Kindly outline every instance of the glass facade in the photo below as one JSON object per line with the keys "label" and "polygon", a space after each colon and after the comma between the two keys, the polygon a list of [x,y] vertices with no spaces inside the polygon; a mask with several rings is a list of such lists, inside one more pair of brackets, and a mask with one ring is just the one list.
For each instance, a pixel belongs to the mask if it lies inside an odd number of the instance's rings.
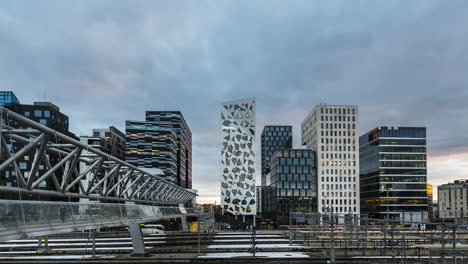
{"label": "glass facade", "polygon": [[160,124],[156,122],[144,121],[134,121],[126,120],[126,161],[135,166],[141,168],[158,168],[162,170],[164,174],[164,178],[169,181],[176,183],[177,161],[176,155],[177,151],[177,136],[172,126],[160,126]]}
{"label": "glass facade", "polygon": [[146,121],[158,122],[162,126],[172,126],[176,134],[176,142],[177,146],[176,151],[177,164],[176,179],[176,184],[182,187],[190,189],[192,188],[192,134],[181,112],[177,111],[146,111]]}
{"label": "glass facade", "polygon": [[427,212],[428,205],[427,182],[427,167],[426,132],[425,127],[378,127],[361,136],[359,140],[360,148],[360,191],[362,212],[376,218],[384,218],[401,219],[405,218],[407,214],[415,212]]}
{"label": "glass facade", "polygon": [[20,102],[13,92],[9,91],[0,91],[0,106],[4,106],[8,104],[20,104]]}
{"label": "glass facade", "polygon": [[275,151],[271,157],[270,167],[271,169],[269,173],[266,177],[266,186],[264,189],[264,195],[263,200],[265,205],[263,209],[263,216],[272,220],[278,224],[289,224],[289,212],[317,212],[317,180],[316,157],[315,151],[304,149],[285,149]]}
{"label": "glass facade", "polygon": [[163,170],[166,179],[184,188],[192,189],[192,134],[181,112],[177,111],[146,111],[146,121],[126,121],[126,161],[140,168],[157,168]]}
{"label": "glass facade", "polygon": [[261,185],[265,187],[265,182],[266,176],[270,171],[270,166],[271,156],[276,150],[285,149],[292,149],[292,126],[265,126],[261,135],[261,173],[262,171],[261,180]]}

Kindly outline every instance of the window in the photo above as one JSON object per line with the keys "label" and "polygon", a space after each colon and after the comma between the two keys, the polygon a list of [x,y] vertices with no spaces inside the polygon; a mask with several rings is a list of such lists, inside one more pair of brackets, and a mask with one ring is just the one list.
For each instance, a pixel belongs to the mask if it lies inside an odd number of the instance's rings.
{"label": "window", "polygon": [[41,119],[39,120],[40,124],[41,124],[45,126],[47,126],[47,120],[45,119]]}
{"label": "window", "polygon": [[26,162],[20,162],[19,164],[19,168],[22,169],[26,169],[27,167],[27,166]]}
{"label": "window", "polygon": [[44,112],[44,117],[50,117],[50,111],[46,110]]}
{"label": "window", "polygon": [[42,117],[42,111],[40,110],[35,110],[34,112],[34,116],[37,117]]}
{"label": "window", "polygon": [[25,112],[24,115],[28,117],[29,115],[30,117],[30,112]]}

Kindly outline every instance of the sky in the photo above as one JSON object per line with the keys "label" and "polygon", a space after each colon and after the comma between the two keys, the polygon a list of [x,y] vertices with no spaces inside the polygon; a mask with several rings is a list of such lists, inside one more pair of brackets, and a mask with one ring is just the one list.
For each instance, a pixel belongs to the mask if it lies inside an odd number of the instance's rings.
{"label": "sky", "polygon": [[[261,133],[263,126],[275,124],[292,125],[294,130],[294,146],[300,148],[300,123],[317,103],[359,105],[359,134],[363,134],[377,126],[426,126],[428,135],[428,180],[436,186],[457,179],[468,178],[468,26],[468,0],[453,0],[323,1],[199,0],[193,1],[134,0],[32,1],[2,0],[0,4],[0,90],[13,90],[22,103],[30,104],[34,101],[53,101],[70,119],[70,130],[78,135],[90,134],[92,128],[115,126],[124,130],[125,120],[144,120],[146,110],[182,110],[193,134],[193,187],[199,191],[198,202],[219,202],[220,168],[220,106],[222,102],[246,98],[257,98],[257,135]],[[257,157],[257,181],[261,177]]]}

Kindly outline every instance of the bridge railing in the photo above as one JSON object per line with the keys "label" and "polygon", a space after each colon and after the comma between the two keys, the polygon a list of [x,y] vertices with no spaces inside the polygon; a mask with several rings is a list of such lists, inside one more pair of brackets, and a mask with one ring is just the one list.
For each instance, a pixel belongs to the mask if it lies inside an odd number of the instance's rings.
{"label": "bridge railing", "polygon": [[182,210],[178,207],[171,207],[131,204],[103,203],[92,203],[55,202],[33,201],[0,200],[0,241],[58,233],[95,229],[106,227],[122,226],[134,223],[141,223],[159,220],[165,218],[175,218],[192,215],[196,215],[196,212]]}

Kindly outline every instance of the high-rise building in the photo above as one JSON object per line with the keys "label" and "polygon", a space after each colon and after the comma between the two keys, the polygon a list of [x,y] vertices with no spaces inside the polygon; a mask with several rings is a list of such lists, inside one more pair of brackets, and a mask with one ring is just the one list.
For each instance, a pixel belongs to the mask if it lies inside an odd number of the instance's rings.
{"label": "high-rise building", "polygon": [[176,133],[176,142],[177,146],[176,151],[176,156],[177,160],[176,167],[177,168],[176,175],[176,184],[185,188],[192,189],[192,134],[181,112],[177,111],[146,111],[146,121],[157,122],[161,126],[172,126]]}
{"label": "high-rise building", "polygon": [[141,168],[158,168],[162,170],[164,174],[163,178],[174,183],[177,183],[176,174],[177,176],[177,135],[172,125],[161,126],[161,123],[150,121],[134,121],[126,120],[126,161],[135,166]]}
{"label": "high-rise building", "polygon": [[408,221],[423,221],[427,219],[428,203],[427,180],[427,160],[426,137],[426,127],[386,127],[382,126],[373,129],[359,138],[360,161],[361,204],[362,212],[373,218],[383,218],[398,219]]}
{"label": "high-rise building", "polygon": [[266,185],[264,189],[264,206],[262,215],[264,219],[268,218],[279,224],[289,224],[289,216],[290,212],[317,212],[317,181],[316,158],[315,151],[306,149],[284,149],[280,150],[276,150],[271,157],[270,167],[271,169],[269,173],[266,177]]}
{"label": "high-rise building", "polygon": [[464,179],[465,180],[456,180],[452,183],[449,183],[438,186],[438,195],[439,217],[444,220],[449,221],[455,221],[460,224],[468,224],[468,180]]}
{"label": "high-rise building", "polygon": [[225,212],[228,212],[237,215],[256,215],[255,172],[255,155],[254,146],[256,133],[255,132],[255,99],[243,99],[245,100],[232,101],[221,104],[221,171],[222,175],[221,184],[221,204]]}
{"label": "high-rise building", "polygon": [[103,129],[92,129],[92,136],[80,136],[80,141],[85,144],[89,145],[103,152],[111,155],[121,160],[125,160],[125,149],[126,145],[125,140],[125,134],[113,126]]}
{"label": "high-rise building", "polygon": [[285,149],[292,149],[292,126],[265,126],[262,132],[261,137],[261,185],[265,187],[265,182],[266,176],[270,171],[270,166],[271,156],[276,150]]}
{"label": "high-rise building", "polygon": [[142,168],[160,168],[164,173],[164,178],[184,188],[192,189],[192,134],[181,112],[177,111],[146,111],[146,121],[126,121],[126,161],[133,165]]}
{"label": "high-rise building", "polygon": [[341,214],[360,214],[359,191],[359,154],[357,133],[358,129],[358,107],[351,105],[328,105],[322,104],[316,106],[308,115],[301,124],[302,138],[302,144],[308,148],[316,151],[317,159],[318,211],[323,213],[330,212]]}
{"label": "high-rise building", "polygon": [[[68,116],[60,112],[60,108],[54,104],[49,102],[35,102],[31,105],[25,104],[20,104],[20,102],[13,92],[4,91],[0,93],[0,104],[10,110],[41,124],[73,138],[78,139],[74,134],[69,131]],[[35,153],[35,149],[26,152],[28,153],[15,161],[18,165],[20,173],[27,179],[31,176],[30,173],[33,165]],[[0,172],[0,185],[14,187],[18,186],[17,172],[11,166]],[[10,138],[7,136],[3,138],[6,140],[8,151],[15,152],[25,146],[25,143],[18,141],[10,141]],[[20,128],[27,129],[28,125],[15,120],[3,117],[4,124],[12,128]],[[55,187],[51,179],[42,182],[39,186],[39,189],[50,190]],[[58,163],[61,158],[59,154],[50,153],[48,157],[52,166]],[[36,175],[42,175],[47,169],[42,161],[38,166]],[[0,199],[17,199],[10,194],[0,194]],[[63,176],[63,169],[58,169],[54,174],[59,178]],[[5,149],[1,149],[0,159],[6,159]],[[59,138],[49,138],[49,142],[60,142]],[[74,192],[78,190],[75,188],[70,191]],[[21,198],[27,198],[25,195]]]}

